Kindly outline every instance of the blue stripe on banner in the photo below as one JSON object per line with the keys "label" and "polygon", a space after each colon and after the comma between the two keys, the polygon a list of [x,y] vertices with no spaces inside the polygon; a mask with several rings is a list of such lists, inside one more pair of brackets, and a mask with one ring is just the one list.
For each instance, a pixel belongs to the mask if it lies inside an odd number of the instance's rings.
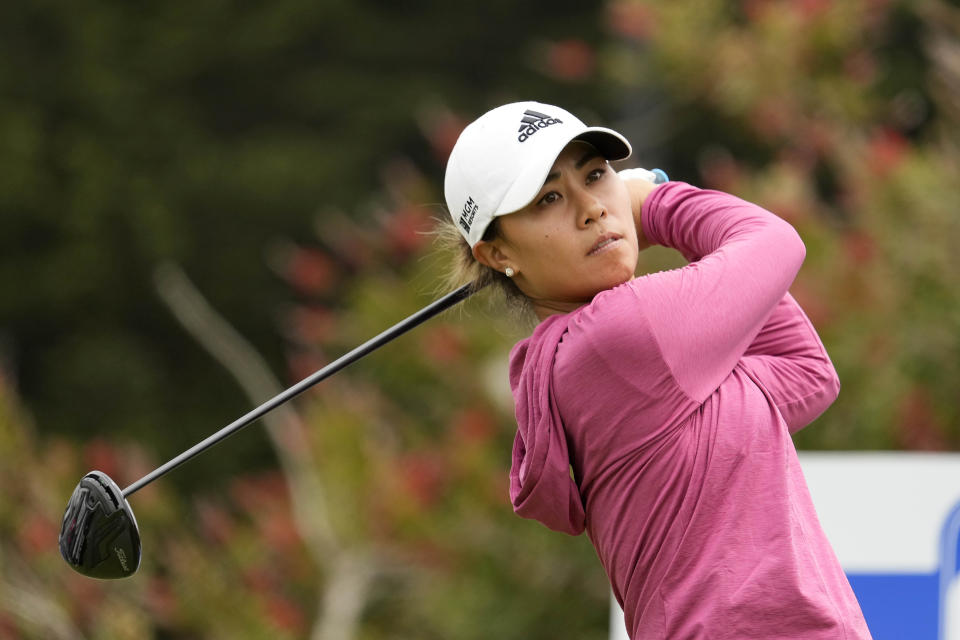
{"label": "blue stripe on banner", "polygon": [[938,640],[940,575],[937,571],[930,574],[862,574],[848,573],[847,577],[857,597],[874,640]]}

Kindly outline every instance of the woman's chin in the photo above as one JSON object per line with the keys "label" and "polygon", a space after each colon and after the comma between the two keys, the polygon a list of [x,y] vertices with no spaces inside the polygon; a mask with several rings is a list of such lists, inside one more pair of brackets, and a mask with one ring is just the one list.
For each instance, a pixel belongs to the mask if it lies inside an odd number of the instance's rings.
{"label": "woman's chin", "polygon": [[633,279],[634,273],[625,273],[623,274],[613,274],[600,280],[593,282],[588,295],[584,296],[584,299],[590,300],[599,293],[612,289]]}
{"label": "woman's chin", "polygon": [[602,289],[610,289],[629,281],[634,278],[636,272],[625,265],[623,265],[619,268],[611,271],[608,276],[604,279],[605,285]]}

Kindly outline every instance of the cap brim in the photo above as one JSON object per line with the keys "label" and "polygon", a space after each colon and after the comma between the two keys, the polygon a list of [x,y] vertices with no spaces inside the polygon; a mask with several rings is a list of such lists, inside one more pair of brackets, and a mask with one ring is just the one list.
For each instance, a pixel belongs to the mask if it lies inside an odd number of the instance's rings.
{"label": "cap brim", "polygon": [[594,146],[608,160],[615,161],[625,159],[631,155],[632,149],[628,141],[614,130],[602,127],[589,127],[567,139],[560,139],[555,142],[552,149],[541,156],[541,161],[530,165],[518,176],[500,204],[493,213],[493,217],[514,213],[529,204],[541,189],[557,157],[568,144],[575,140],[581,140]]}
{"label": "cap brim", "polygon": [[616,161],[626,159],[631,155],[632,149],[628,141],[616,131],[601,127],[590,127],[581,134],[574,137],[573,140],[582,140],[596,147],[604,156],[607,160]]}

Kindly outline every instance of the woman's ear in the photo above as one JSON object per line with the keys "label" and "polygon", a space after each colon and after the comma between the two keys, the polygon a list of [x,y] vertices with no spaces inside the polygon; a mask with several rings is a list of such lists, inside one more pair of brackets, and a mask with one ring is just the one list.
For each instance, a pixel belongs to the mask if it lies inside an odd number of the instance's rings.
{"label": "woman's ear", "polygon": [[511,265],[508,258],[499,247],[495,241],[489,242],[481,240],[472,248],[473,257],[480,263],[502,273],[507,267]]}

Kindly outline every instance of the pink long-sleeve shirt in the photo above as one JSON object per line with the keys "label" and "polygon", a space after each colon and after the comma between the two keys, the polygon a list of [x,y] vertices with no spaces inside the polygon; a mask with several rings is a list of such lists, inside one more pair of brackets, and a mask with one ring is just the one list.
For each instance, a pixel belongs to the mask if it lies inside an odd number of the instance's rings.
{"label": "pink long-sleeve shirt", "polygon": [[627,629],[632,639],[747,638],[861,639],[870,637],[858,603],[817,518],[790,435],[812,421],[836,399],[840,382],[815,330],[788,292],[806,253],[793,227],[765,210],[729,195],[674,182],[657,187],[644,202],[642,224],[648,241],[678,249],[691,263],[682,268],[643,276],[601,293],[577,311],[547,318],[512,350],[510,374],[519,428],[514,445],[510,493],[516,513],[570,534],[588,532],[624,612]]}

